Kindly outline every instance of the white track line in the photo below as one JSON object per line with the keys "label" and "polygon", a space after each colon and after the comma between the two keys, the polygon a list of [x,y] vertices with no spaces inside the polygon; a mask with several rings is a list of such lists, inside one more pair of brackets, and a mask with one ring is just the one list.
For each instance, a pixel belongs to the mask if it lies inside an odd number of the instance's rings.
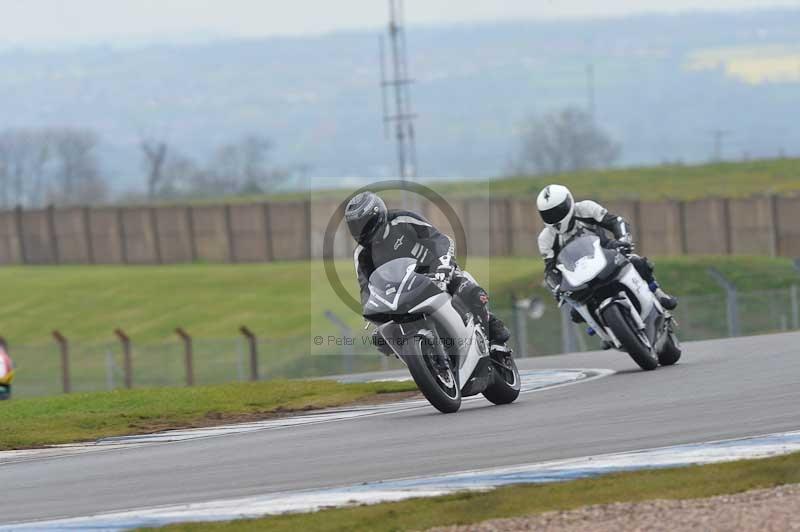
{"label": "white track line", "polygon": [[[276,419],[211,427],[164,431],[159,433],[106,438],[91,443],[60,445],[39,449],[0,452],[0,465],[36,459],[58,457],[91,452],[111,451],[144,445],[161,444],[269,430],[287,429],[304,425],[343,421],[382,415],[388,415],[411,410],[432,408],[425,399],[413,399],[392,403],[333,409]],[[613,371],[604,369],[564,369],[562,370],[531,370],[521,372],[523,394],[542,391],[586,382],[613,374]],[[465,405],[485,400],[481,395],[464,399]]]}
{"label": "white track line", "polygon": [[0,531],[72,531],[76,530],[115,531],[139,527],[153,527],[179,522],[220,521],[296,512],[316,511],[324,508],[397,501],[413,498],[437,496],[462,491],[484,491],[507,485],[530,483],[545,483],[591,477],[614,472],[715,463],[750,458],[760,458],[800,451],[800,431],[747,438],[675,446],[646,450],[586,457],[510,467],[481,470],[347,486],[329,489],[299,491],[195,504],[176,505],[111,513],[89,517],[0,526]]}

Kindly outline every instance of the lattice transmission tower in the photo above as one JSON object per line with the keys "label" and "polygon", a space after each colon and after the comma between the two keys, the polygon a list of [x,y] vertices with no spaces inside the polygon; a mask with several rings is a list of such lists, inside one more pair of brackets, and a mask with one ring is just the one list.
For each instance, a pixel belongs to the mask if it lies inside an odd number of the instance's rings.
{"label": "lattice transmission tower", "polygon": [[417,176],[418,170],[414,121],[417,117],[413,110],[410,91],[410,87],[414,82],[408,72],[407,50],[404,17],[404,0],[389,0],[389,22],[388,26],[389,54],[386,53],[386,45],[384,36],[380,36],[380,65],[384,131],[387,138],[394,132],[397,154],[398,175],[402,181],[413,181]]}

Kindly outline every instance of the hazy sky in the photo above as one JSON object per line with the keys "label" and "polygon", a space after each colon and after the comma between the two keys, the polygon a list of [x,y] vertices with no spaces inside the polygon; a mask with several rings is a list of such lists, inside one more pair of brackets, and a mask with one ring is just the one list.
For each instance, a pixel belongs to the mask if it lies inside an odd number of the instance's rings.
{"label": "hazy sky", "polygon": [[[384,24],[387,14],[387,0],[0,0],[0,45],[47,46],[62,43],[80,44],[101,41],[110,42],[189,37],[199,35],[230,36],[260,36],[294,34],[311,34],[351,28],[372,28]],[[531,18],[548,18],[574,16],[608,16],[654,11],[672,12],[699,9],[738,9],[771,6],[800,6],[800,0],[461,0],[406,0],[407,21],[411,23],[439,23]]]}

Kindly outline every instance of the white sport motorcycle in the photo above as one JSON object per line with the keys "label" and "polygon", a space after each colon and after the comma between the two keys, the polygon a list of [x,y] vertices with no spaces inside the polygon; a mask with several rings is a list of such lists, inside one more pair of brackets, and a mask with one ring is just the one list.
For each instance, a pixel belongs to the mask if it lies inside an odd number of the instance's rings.
{"label": "white sport motorcycle", "polygon": [[670,313],[664,309],[649,287],[626,256],[618,250],[605,249],[599,236],[590,232],[579,232],[563,246],[556,259],[556,267],[562,276],[560,280],[549,278],[547,282],[559,298],[577,311],[596,334],[609,346],[627,352],[643,370],[655,370],[659,365],[671,365],[677,363],[681,356],[680,344],[675,331],[676,324]]}
{"label": "white sport motorcycle", "polygon": [[510,351],[491,353],[487,336],[482,326],[459,298],[444,291],[429,276],[416,272],[417,261],[410,258],[399,258],[388,262],[375,270],[369,278],[370,297],[365,303],[363,313],[366,319],[376,324],[378,340],[386,343],[397,357],[406,364],[415,382],[428,401],[442,413],[456,412],[460,407],[462,397],[481,394],[494,404],[507,404],[516,400],[520,392],[520,375]]}

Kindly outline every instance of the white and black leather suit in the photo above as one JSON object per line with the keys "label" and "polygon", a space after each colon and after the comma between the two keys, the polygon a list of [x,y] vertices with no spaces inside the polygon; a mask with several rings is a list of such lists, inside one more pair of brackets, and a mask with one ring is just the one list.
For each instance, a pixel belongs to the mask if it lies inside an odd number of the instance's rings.
{"label": "white and black leather suit", "polygon": [[[560,233],[552,227],[544,227],[538,238],[539,251],[545,262],[545,269],[546,275],[554,275],[560,279],[560,273],[556,269],[556,258],[562,247],[567,242],[578,232],[582,230],[589,230],[600,236],[604,246],[617,243],[632,244],[632,236],[629,230],[629,224],[623,217],[609,213],[607,209],[595,202],[587,200],[575,203],[575,212],[572,225],[568,231]],[[652,287],[656,286],[653,265],[648,259],[631,253],[627,253],[631,262],[644,280]],[[612,233],[614,241],[608,238],[608,233]]]}

